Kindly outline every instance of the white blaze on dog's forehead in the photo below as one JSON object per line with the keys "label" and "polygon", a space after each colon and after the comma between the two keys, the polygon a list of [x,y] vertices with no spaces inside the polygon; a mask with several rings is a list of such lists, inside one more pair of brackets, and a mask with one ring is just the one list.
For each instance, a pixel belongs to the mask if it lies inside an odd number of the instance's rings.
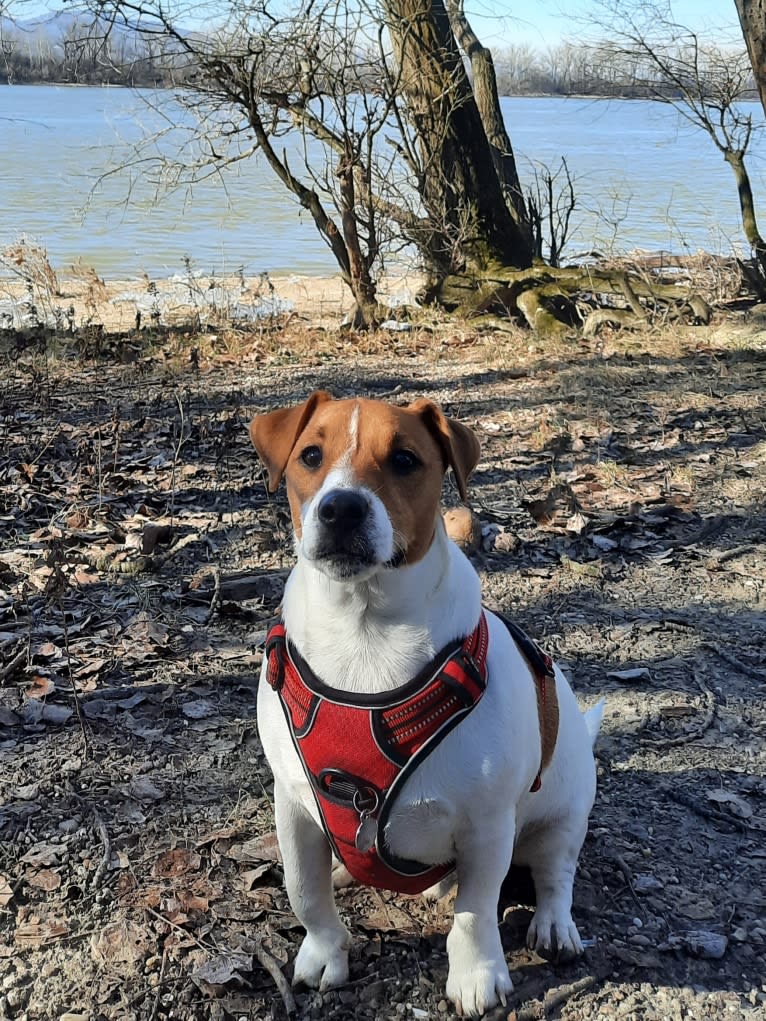
{"label": "white blaze on dog's forehead", "polygon": [[335,465],[339,468],[346,468],[350,466],[352,456],[357,452],[359,445],[359,430],[360,404],[355,402],[352,409],[348,427],[349,444]]}
{"label": "white blaze on dog's forehead", "polygon": [[359,435],[360,404],[355,402],[352,412],[349,424],[350,450],[353,454],[358,449]]}

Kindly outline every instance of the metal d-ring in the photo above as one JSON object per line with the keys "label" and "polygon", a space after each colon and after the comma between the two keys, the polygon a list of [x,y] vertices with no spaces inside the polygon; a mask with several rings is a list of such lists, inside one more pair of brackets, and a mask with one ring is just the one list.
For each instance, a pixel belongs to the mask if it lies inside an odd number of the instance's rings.
{"label": "metal d-ring", "polygon": [[354,809],[360,817],[362,816],[367,817],[375,813],[379,804],[379,796],[377,791],[373,788],[369,786],[365,786],[356,788],[353,797],[352,804]]}

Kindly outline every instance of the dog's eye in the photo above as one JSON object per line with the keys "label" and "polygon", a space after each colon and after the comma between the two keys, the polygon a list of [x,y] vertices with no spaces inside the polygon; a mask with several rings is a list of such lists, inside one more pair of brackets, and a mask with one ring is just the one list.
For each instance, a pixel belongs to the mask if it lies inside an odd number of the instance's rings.
{"label": "dog's eye", "polygon": [[300,457],[301,462],[307,467],[311,469],[317,469],[322,465],[323,455],[320,446],[312,445],[307,447],[301,452]]}
{"label": "dog's eye", "polygon": [[414,472],[421,464],[420,459],[411,451],[404,449],[400,449],[393,452],[390,458],[390,462],[393,469],[396,474],[402,476],[408,475]]}

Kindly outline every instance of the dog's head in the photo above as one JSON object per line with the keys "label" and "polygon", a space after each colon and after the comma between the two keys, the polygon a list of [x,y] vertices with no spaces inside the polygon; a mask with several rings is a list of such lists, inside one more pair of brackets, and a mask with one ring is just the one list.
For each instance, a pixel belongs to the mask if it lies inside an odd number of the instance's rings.
{"label": "dog's head", "polygon": [[250,437],[268,472],[269,490],[275,492],[284,474],[299,553],[335,580],[368,578],[379,570],[417,562],[424,556],[434,537],[443,477],[448,467],[452,467],[461,497],[465,499],[467,478],[479,459],[479,442],[471,430],[445,415],[434,403],[421,398],[404,408],[365,399],[334,400],[327,392],[317,390],[302,405],[255,416],[250,427]]}

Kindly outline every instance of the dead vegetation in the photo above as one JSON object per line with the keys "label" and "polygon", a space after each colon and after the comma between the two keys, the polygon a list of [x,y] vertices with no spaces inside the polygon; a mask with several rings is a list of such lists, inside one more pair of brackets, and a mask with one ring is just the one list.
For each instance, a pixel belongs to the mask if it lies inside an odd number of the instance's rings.
{"label": "dead vegetation", "polygon": [[613,331],[543,347],[532,338],[452,323],[401,333],[372,333],[360,342],[295,321],[290,328],[235,330],[228,337],[145,330],[105,337],[98,350],[73,350],[70,335],[12,346],[2,357],[0,411],[0,1018],[115,1019],[302,1018],[447,1019],[444,905],[351,888],[339,900],[357,938],[348,986],[325,994],[289,991],[285,981],[300,934],[284,897],[271,811],[270,786],[255,724],[255,690],[265,630],[276,611],[291,559],[286,501],[269,498],[244,428],[254,411],[303,398],[314,386],[405,401],[426,393],[478,430],[484,452],[470,490],[483,530],[477,557],[487,602],[513,615],[565,663],[584,705],[606,696],[607,714],[599,752],[600,788],[576,890],[574,914],[589,947],[583,961],[566,966],[544,961],[522,948],[527,898],[510,887],[504,896],[502,930],[517,990],[501,1018],[735,1019],[762,1016],[766,999],[766,901],[762,887],[766,817],[766,662],[763,645],[766,572],[766,347],[754,316],[752,322],[621,335]]}

